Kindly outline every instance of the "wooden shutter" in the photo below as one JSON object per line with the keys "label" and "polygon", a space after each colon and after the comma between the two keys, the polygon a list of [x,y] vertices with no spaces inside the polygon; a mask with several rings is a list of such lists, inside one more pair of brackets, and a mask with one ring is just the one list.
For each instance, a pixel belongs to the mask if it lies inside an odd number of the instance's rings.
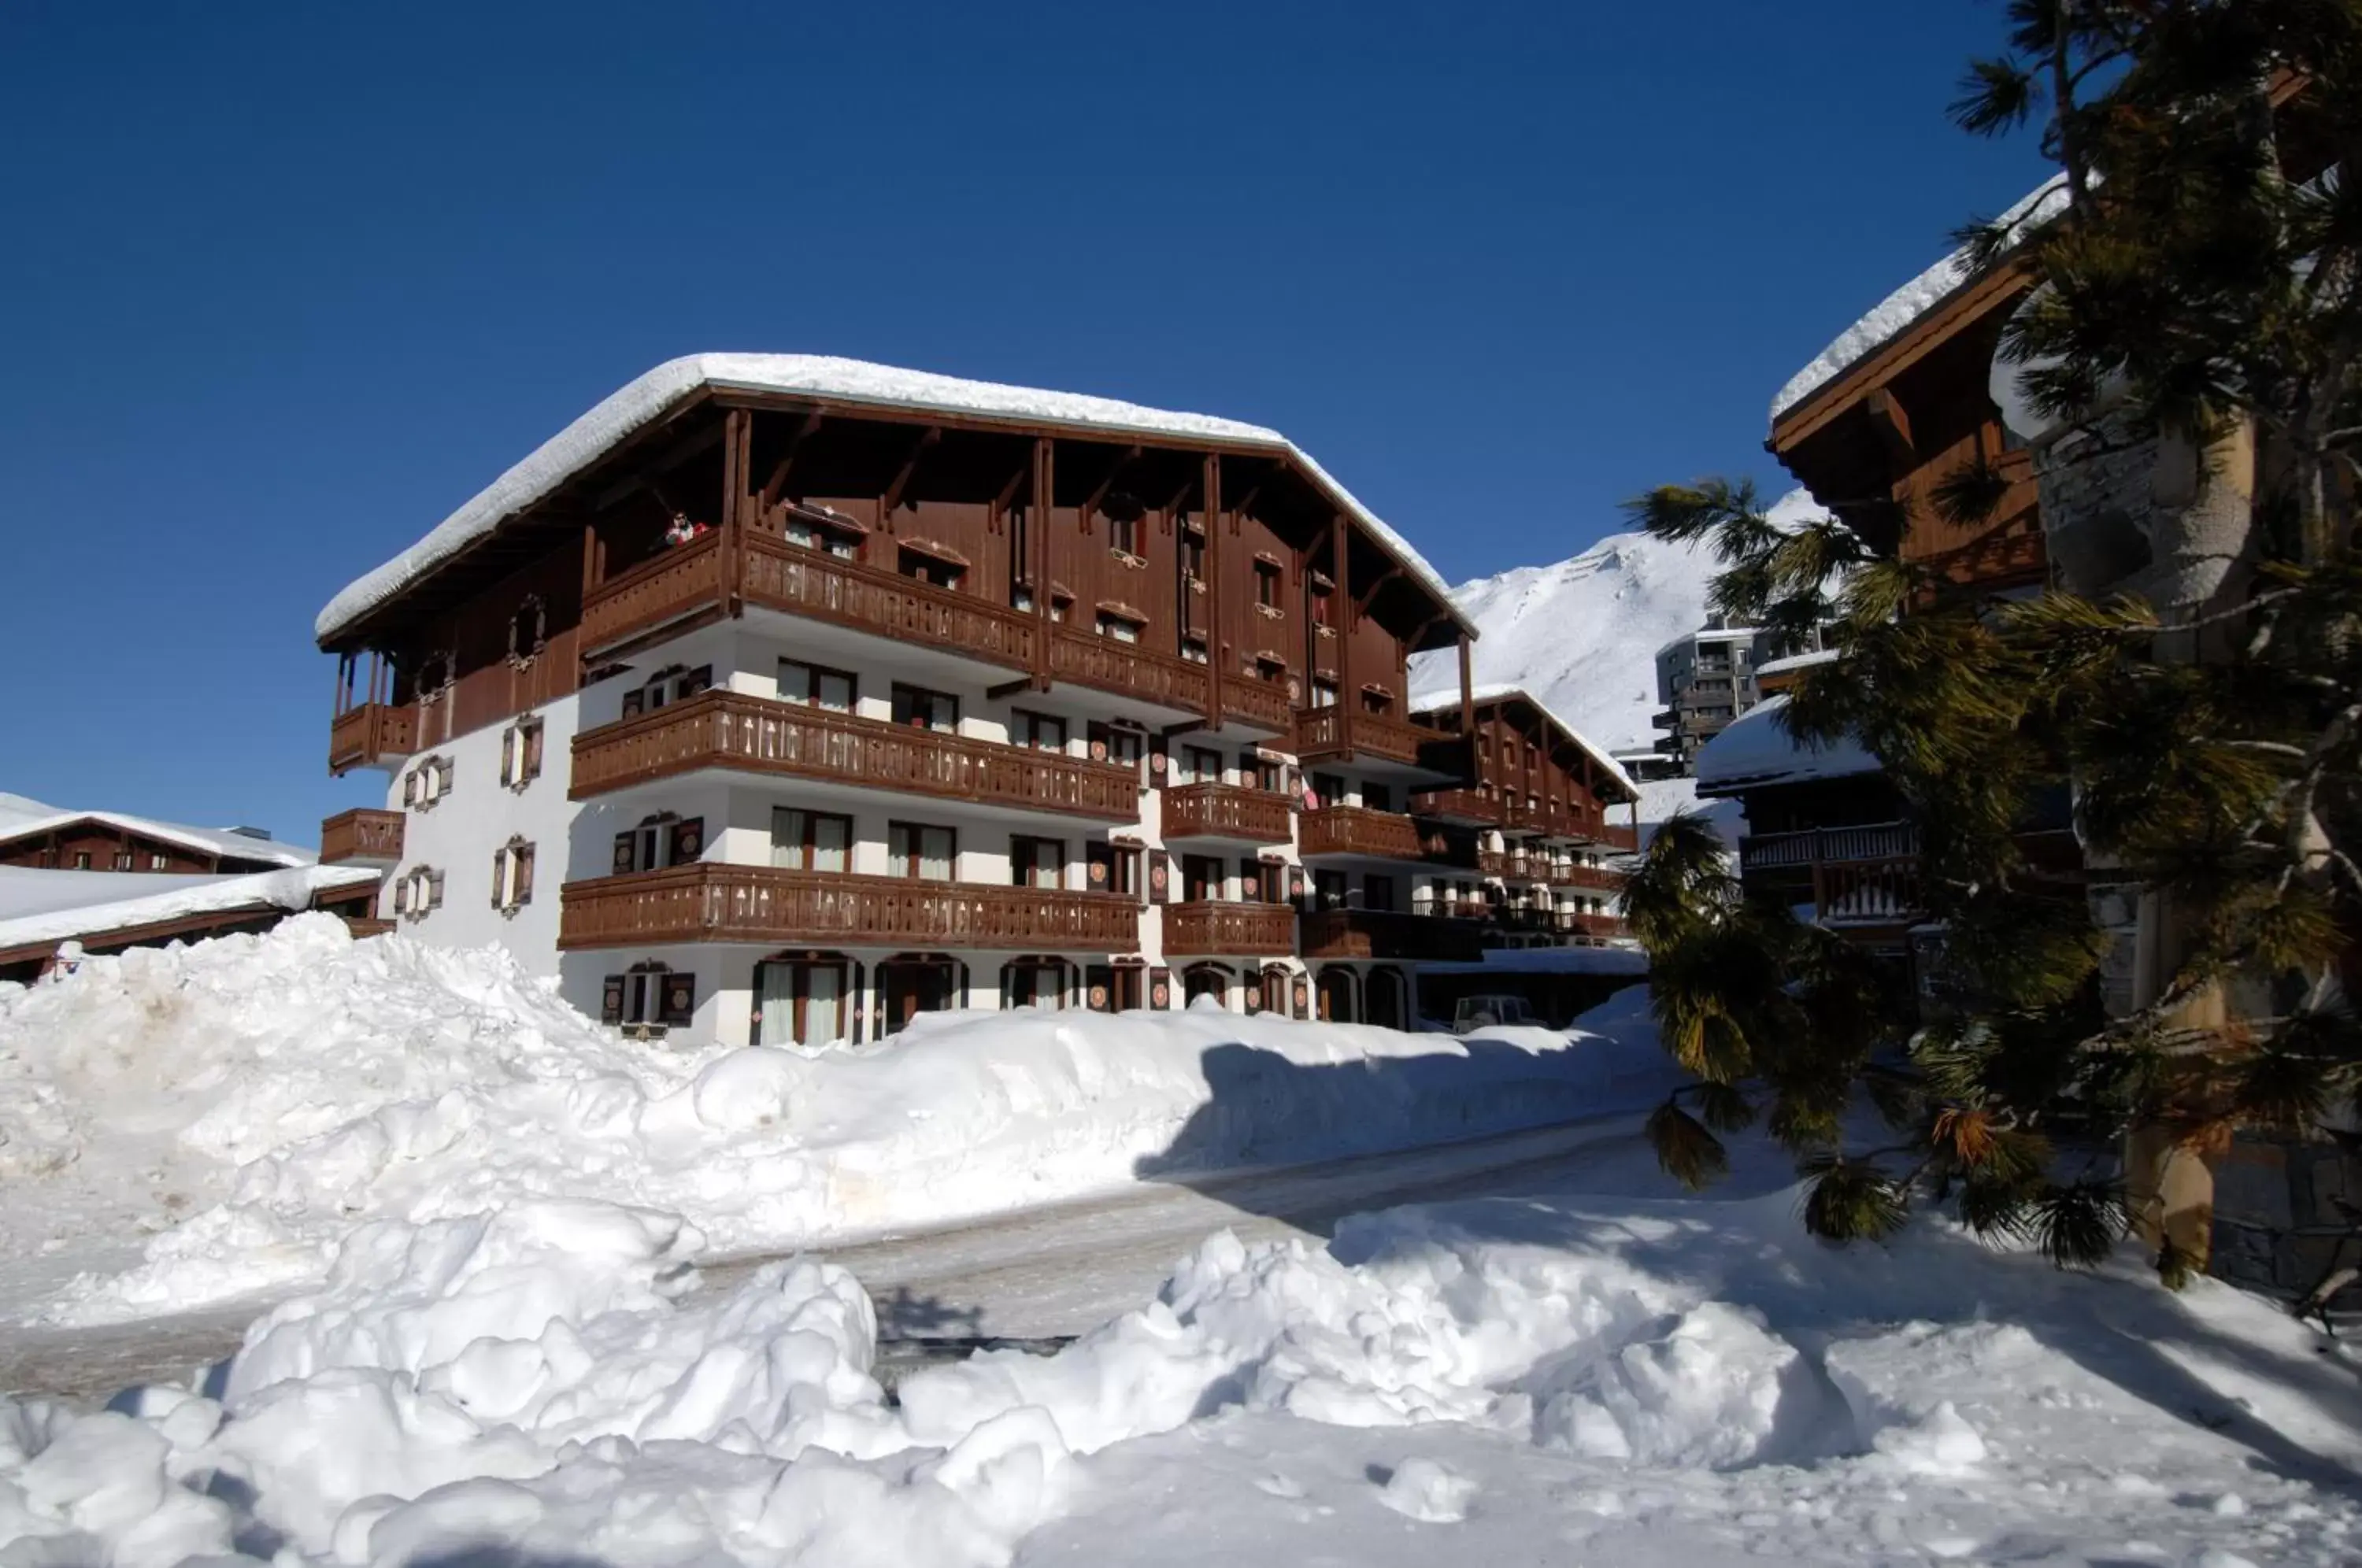
{"label": "wooden shutter", "polygon": [[1107,723],[1092,722],[1087,724],[1087,739],[1088,754],[1092,761],[1108,762],[1110,756],[1110,730]]}
{"label": "wooden shutter", "polygon": [[1171,856],[1160,850],[1148,852],[1148,889],[1149,901],[1153,904],[1165,904],[1170,899]]}
{"label": "wooden shutter", "polygon": [[524,750],[524,764],[519,781],[529,780],[538,777],[542,767],[545,726],[536,721],[523,732]]}
{"label": "wooden shutter", "polygon": [[1087,844],[1087,884],[1088,891],[1106,892],[1113,889],[1113,849],[1109,843],[1092,841]]}
{"label": "wooden shutter", "polygon": [[1170,1010],[1173,1001],[1171,969],[1163,966],[1150,968],[1147,1006],[1155,1010]]}
{"label": "wooden shutter", "polygon": [[672,824],[670,830],[670,862],[677,865],[695,861],[701,856],[703,845],[702,818],[682,820]]}
{"label": "wooden shutter", "polygon": [[407,913],[411,882],[407,876],[397,878],[393,886],[392,908],[397,914]]}
{"label": "wooden shutter", "polygon": [[491,905],[494,910],[503,909],[502,886],[506,866],[510,853],[509,849],[504,846],[496,850],[493,856],[491,884]]}
{"label": "wooden shutter", "polygon": [[1288,867],[1288,897],[1290,901],[1299,904],[1304,903],[1307,889],[1305,870],[1299,864]]}
{"label": "wooden shutter", "polygon": [[445,873],[439,870],[428,872],[428,894],[425,907],[430,910],[439,908],[443,904]]}
{"label": "wooden shutter", "polygon": [[1152,737],[1148,753],[1152,787],[1162,788],[1169,778],[1170,761],[1166,740],[1161,735]]}
{"label": "wooden shutter", "polygon": [[687,1027],[691,1023],[695,1008],[695,977],[687,973],[668,973],[661,977],[661,1010],[658,1021],[668,1027]]}
{"label": "wooden shutter", "polygon": [[602,1022],[610,1025],[618,1025],[622,1023],[627,978],[620,974],[605,977],[602,986]]}
{"label": "wooden shutter", "polygon": [[1092,1011],[1109,1012],[1114,1010],[1114,971],[1110,966],[1090,966],[1087,971],[1087,1005]]}
{"label": "wooden shutter", "polygon": [[635,833],[627,831],[614,834],[612,870],[616,874],[629,873],[635,869]]}
{"label": "wooden shutter", "polygon": [[514,902],[520,906],[531,900],[535,856],[535,846],[529,843],[514,851],[514,869],[513,875]]}
{"label": "wooden shutter", "polygon": [[1298,1021],[1309,1019],[1309,985],[1307,977],[1297,976],[1292,981],[1294,1015]]}
{"label": "wooden shutter", "polygon": [[638,716],[645,711],[646,693],[641,688],[625,691],[622,700],[622,717],[628,718]]}

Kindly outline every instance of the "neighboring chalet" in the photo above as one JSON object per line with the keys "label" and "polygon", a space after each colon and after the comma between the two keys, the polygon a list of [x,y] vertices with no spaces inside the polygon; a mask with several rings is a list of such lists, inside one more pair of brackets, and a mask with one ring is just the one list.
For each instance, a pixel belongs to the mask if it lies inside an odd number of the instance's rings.
{"label": "neighboring chalet", "polygon": [[358,931],[370,929],[379,876],[368,869],[319,866],[310,852],[274,843],[255,830],[200,828],[116,812],[61,811],[18,796],[0,795],[0,981],[31,982],[66,958],[268,929],[291,913],[315,908],[341,915]]}
{"label": "neighboring chalet", "polygon": [[[1921,563],[1958,585],[2000,594],[2039,591],[2050,574],[2032,458],[2006,426],[1988,386],[2002,327],[2032,286],[2022,268],[2004,262],[1979,277],[1958,251],[1893,294],[1794,377],[1774,401],[1767,448],[1827,507],[1880,552]],[[1874,757],[1852,745],[1816,751],[1794,742],[1782,722],[1785,690],[1803,668],[1833,656],[1804,652],[1758,668],[1759,705],[1737,717],[1697,753],[1698,795],[1742,801],[1749,830],[1740,845],[1741,873],[1751,890],[1772,891],[1873,949],[1905,958],[1921,918],[1918,830]],[[2005,482],[1991,518],[1965,528],[1944,520],[1932,499],[1938,486],[1981,463]],[[2053,813],[2027,824],[2029,841],[2070,867],[2075,856],[2062,797]],[[2019,204],[2016,219],[2038,223],[2056,206],[2055,186],[2046,185]]]}
{"label": "neighboring chalet", "polygon": [[[329,766],[387,772],[385,804],[324,823],[324,836],[393,866],[381,911],[426,941],[502,942],[593,1016],[646,1033],[773,1044],[877,1038],[933,1009],[1029,1005],[1175,1009],[1202,996],[1234,1008],[1408,1022],[1418,959],[1469,954],[1472,930],[1394,880],[1425,857],[1413,797],[1463,781],[1466,744],[1408,709],[1407,658],[1460,645],[1473,635],[1421,557],[1281,435],[1226,420],[822,358],[715,354],[667,362],[613,394],[321,613],[317,639],[341,660]],[[1557,799],[1570,835],[1600,812]]]}

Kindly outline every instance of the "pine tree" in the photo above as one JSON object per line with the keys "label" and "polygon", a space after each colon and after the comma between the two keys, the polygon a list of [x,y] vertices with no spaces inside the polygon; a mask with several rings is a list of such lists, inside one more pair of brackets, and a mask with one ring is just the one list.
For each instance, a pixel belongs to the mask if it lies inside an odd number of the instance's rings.
{"label": "pine tree", "polygon": [[[2007,55],[1973,64],[1954,116],[1979,135],[2037,125],[2065,193],[2055,216],[1963,231],[1979,265],[2025,267],[2036,286],[2002,339],[2034,409],[2056,427],[2039,459],[2049,480],[2134,451],[2191,465],[2192,495],[2158,531],[2147,596],[2049,591],[2003,603],[1871,553],[1838,522],[1779,532],[1749,485],[1717,480],[1657,489],[1630,509],[1658,536],[1710,543],[1721,560],[1715,607],[1776,630],[1830,621],[1840,662],[1804,672],[1784,717],[1807,744],[1855,736],[1879,757],[1922,828],[1926,902],[1946,933],[1932,1021],[1832,938],[1743,900],[1698,824],[1676,819],[1647,850],[1628,894],[1670,1049],[1696,1077],[1650,1123],[1663,1164],[1687,1182],[1711,1178],[1726,1163],[1717,1137],[1762,1110],[1813,1180],[1805,1223],[1838,1239],[1882,1233],[1915,1202],[1947,1201],[1979,1233],[2034,1238],[2059,1263],[2091,1263],[2114,1244],[2128,1217],[2114,1152],[2143,1129],[2180,1147],[2215,1147],[2238,1126],[2306,1134],[2334,1112],[2362,1110],[2362,1035],[2351,1007],[2362,907],[2362,601],[2353,502],[2362,489],[2362,197],[2346,176],[2362,147],[2362,0],[2013,0]],[[2142,891],[2171,960],[2130,1011],[2105,1016],[2095,978],[2105,946],[2079,880],[2029,862],[2014,833],[2040,792],[2070,787],[2086,859]],[[2003,483],[1975,458],[1936,489],[1931,506],[1954,524],[1991,514]],[[1882,1148],[1846,1148],[1839,1112],[1866,1090],[1897,1130]],[[2169,1276],[2199,1262],[2169,1239],[2158,1260]]]}

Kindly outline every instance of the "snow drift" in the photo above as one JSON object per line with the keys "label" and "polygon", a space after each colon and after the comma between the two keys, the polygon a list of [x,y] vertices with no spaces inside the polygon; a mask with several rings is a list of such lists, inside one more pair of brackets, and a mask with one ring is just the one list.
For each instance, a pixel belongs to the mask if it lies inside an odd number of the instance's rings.
{"label": "snow drift", "polygon": [[322,1278],[339,1236],[370,1219],[431,1223],[534,1199],[604,1200],[686,1216],[714,1253],[769,1251],[1040,1204],[1156,1176],[1357,1154],[1533,1127],[1638,1103],[1658,1090],[1665,1070],[1642,1011],[1627,1002],[1605,1032],[1499,1029],[1468,1040],[1198,1010],[1178,1014],[953,1014],[932,1017],[882,1045],[808,1055],[762,1048],[680,1051],[628,1043],[582,1019],[496,951],[436,951],[392,935],[355,944],[326,916],[290,921],[270,933],[93,960],[74,977],[0,999],[0,1172],[17,1181],[80,1176],[134,1209],[149,1191],[169,1187],[199,1212],[149,1242],[144,1263],[120,1276],[80,1279],[48,1309],[57,1321],[98,1322],[289,1288]]}

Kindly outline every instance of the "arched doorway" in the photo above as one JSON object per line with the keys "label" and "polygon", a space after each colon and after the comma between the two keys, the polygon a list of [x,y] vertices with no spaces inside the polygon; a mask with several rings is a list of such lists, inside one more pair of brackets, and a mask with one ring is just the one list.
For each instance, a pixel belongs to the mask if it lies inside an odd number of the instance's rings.
{"label": "arched doorway", "polygon": [[1208,963],[1190,966],[1184,974],[1184,1006],[1192,1005],[1201,997],[1211,997],[1218,1005],[1228,1007],[1231,976],[1225,966]]}
{"label": "arched doorway", "polygon": [[1332,965],[1322,968],[1318,977],[1317,991],[1317,1016],[1324,1022],[1355,1022],[1358,1010],[1355,1002],[1353,972],[1345,966]]}
{"label": "arched doorway", "polygon": [[879,961],[877,967],[881,1013],[879,1030],[880,1037],[898,1033],[919,1013],[951,1010],[960,1005],[960,966],[949,956],[941,955],[904,955]]}
{"label": "arched doorway", "polygon": [[1399,1030],[1406,1027],[1408,1010],[1407,984],[1400,970],[1391,966],[1380,966],[1370,970],[1365,980],[1365,1021],[1375,1026]]}

